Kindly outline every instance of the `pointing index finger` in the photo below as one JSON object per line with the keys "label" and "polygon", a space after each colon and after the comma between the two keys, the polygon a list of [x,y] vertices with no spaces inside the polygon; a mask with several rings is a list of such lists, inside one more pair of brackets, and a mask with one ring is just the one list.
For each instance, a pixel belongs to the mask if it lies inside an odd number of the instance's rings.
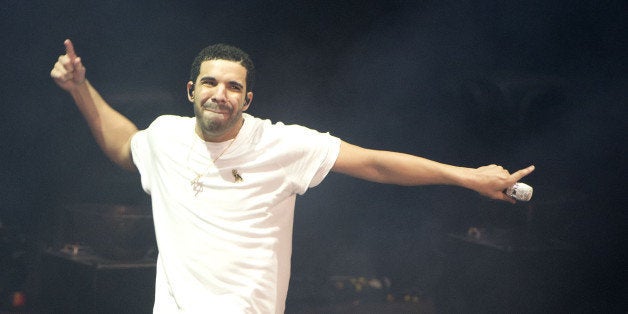
{"label": "pointing index finger", "polygon": [[76,54],[72,43],[71,40],[67,39],[64,42],[66,53],[71,60],[72,61],[74,61],[75,60],[77,56]]}
{"label": "pointing index finger", "polygon": [[512,176],[515,180],[515,182],[519,181],[522,178],[526,176],[535,170],[535,168],[533,165],[526,168],[520,170],[512,174]]}

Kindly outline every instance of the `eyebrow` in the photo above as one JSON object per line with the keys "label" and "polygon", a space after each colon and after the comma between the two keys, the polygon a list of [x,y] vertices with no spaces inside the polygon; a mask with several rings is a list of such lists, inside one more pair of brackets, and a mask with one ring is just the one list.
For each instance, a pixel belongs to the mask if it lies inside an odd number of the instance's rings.
{"label": "eyebrow", "polygon": [[[217,79],[215,77],[211,76],[207,76],[200,78],[199,82],[213,81],[217,81]],[[228,83],[232,85],[238,86],[239,88],[243,88],[244,86],[240,83],[236,81],[229,81]]]}

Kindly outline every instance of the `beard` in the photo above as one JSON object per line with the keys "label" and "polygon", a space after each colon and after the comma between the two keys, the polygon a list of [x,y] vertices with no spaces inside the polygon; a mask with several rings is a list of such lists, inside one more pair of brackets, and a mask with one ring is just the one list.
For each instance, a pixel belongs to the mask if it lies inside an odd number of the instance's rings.
{"label": "beard", "polygon": [[[205,136],[214,137],[223,135],[233,128],[242,117],[242,111],[240,107],[227,104],[216,104],[209,101],[203,104],[198,103],[194,105],[194,110],[197,124],[204,137]],[[207,109],[213,110],[223,113],[221,114],[205,110]]]}

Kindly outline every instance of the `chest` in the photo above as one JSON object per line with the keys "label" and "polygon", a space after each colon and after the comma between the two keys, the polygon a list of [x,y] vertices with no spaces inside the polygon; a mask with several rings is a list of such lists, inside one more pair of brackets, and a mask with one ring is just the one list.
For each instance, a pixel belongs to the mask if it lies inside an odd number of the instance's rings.
{"label": "chest", "polygon": [[282,156],[270,153],[266,150],[254,147],[238,146],[210,147],[182,141],[174,141],[156,150],[155,163],[157,183],[162,193],[183,202],[210,204],[215,208],[232,212],[272,207],[293,193],[290,177],[282,163]]}

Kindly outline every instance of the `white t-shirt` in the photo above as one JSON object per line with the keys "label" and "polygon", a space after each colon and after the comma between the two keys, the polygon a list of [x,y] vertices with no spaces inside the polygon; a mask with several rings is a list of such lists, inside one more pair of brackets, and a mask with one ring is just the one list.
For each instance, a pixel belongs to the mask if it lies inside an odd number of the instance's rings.
{"label": "white t-shirt", "polygon": [[[145,130],[138,132],[132,139],[133,160],[139,170],[143,189],[151,195],[156,235],[159,249],[154,313],[283,313],[289,284],[293,220],[296,194],[303,194],[308,188],[318,185],[328,173],[337,159],[341,142],[338,138],[297,125],[276,124],[244,114],[245,122],[234,142],[212,143],[203,141],[194,133],[195,117],[160,116]],[[197,193],[191,182],[200,174],[201,191]]]}

